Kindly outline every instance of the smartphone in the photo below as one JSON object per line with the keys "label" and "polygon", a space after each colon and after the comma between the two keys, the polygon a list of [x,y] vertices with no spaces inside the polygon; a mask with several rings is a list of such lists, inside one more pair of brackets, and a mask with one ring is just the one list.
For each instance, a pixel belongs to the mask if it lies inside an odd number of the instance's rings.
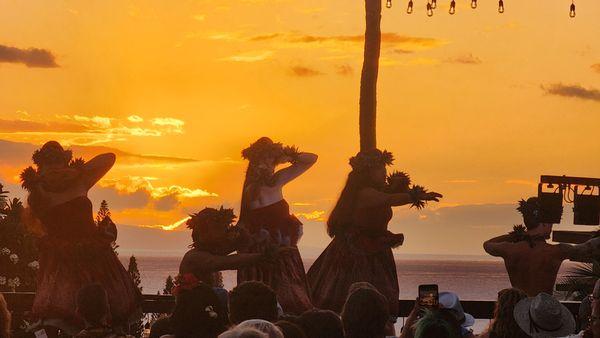
{"label": "smartphone", "polygon": [[421,307],[430,308],[437,308],[439,303],[439,299],[438,284],[426,284],[424,285],[419,285],[419,303]]}

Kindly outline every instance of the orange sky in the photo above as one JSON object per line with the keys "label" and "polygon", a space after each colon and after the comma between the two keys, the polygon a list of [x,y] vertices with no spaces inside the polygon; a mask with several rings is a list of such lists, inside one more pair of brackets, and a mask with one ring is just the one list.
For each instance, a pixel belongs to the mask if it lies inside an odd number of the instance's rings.
{"label": "orange sky", "polygon": [[[347,159],[357,151],[358,90],[362,58],[363,2],[346,0],[316,1],[267,0],[195,1],[32,1],[4,0],[0,4],[0,139],[14,143],[0,143],[0,180],[16,186],[15,175],[27,164],[29,147],[15,142],[38,144],[53,138],[71,145],[87,158],[106,147],[126,152],[92,195],[96,202],[106,197],[119,224],[137,226],[171,225],[206,206],[226,205],[237,208],[245,164],[239,156],[241,149],[263,134],[321,155],[316,167],[285,189],[294,211],[308,217],[303,246],[317,250],[328,243],[320,219],[326,218],[348,172]],[[517,199],[537,193],[535,184],[541,173],[600,177],[600,141],[596,132],[600,121],[600,48],[598,44],[600,5],[597,1],[577,1],[577,18],[568,18],[569,0],[506,2],[506,13],[498,15],[495,1],[481,1],[477,10],[470,10],[468,1],[459,1],[456,16],[447,15],[448,3],[441,1],[433,18],[426,17],[423,3],[416,2],[414,15],[405,14],[405,2],[394,1],[393,9],[384,9],[382,28],[384,32],[379,85],[379,145],[397,155],[396,169],[408,171],[416,182],[444,193],[444,202],[420,213],[400,207],[390,229],[407,233],[407,243],[397,253],[481,253],[482,239],[507,230],[519,219],[512,206]],[[29,48],[44,49],[45,53],[32,53]],[[160,155],[160,159],[134,155]]]}

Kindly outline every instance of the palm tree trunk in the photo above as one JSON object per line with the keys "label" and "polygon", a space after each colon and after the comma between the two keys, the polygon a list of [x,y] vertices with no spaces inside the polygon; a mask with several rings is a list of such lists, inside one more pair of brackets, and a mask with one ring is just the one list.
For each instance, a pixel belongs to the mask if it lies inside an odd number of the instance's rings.
{"label": "palm tree trunk", "polygon": [[373,149],[377,148],[376,137],[376,109],[377,101],[376,94],[380,52],[381,38],[381,31],[380,27],[382,6],[380,0],[365,0],[366,18],[366,22],[365,41],[363,66],[361,75],[360,98],[359,128],[360,138],[360,147],[361,151]]}

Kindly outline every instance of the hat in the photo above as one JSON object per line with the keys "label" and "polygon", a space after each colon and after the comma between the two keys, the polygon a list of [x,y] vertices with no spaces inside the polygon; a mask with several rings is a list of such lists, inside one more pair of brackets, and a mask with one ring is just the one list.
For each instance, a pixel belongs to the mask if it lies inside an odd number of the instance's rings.
{"label": "hat", "polygon": [[456,293],[450,292],[439,292],[439,303],[442,307],[451,311],[456,315],[458,320],[461,322],[461,326],[466,328],[473,326],[475,322],[475,318],[470,314],[464,312],[464,310]]}
{"label": "hat", "polygon": [[514,319],[523,331],[533,337],[561,337],[566,336],[574,332],[576,328],[575,320],[568,309],[552,296],[546,293],[541,293],[534,297],[526,298],[517,303],[514,309]]}

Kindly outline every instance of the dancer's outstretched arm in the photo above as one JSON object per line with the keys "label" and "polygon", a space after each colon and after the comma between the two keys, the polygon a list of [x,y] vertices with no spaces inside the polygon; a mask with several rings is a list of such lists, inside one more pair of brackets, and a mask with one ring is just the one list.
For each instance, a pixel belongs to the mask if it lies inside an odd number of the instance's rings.
{"label": "dancer's outstretched arm", "polygon": [[559,244],[563,253],[565,259],[581,262],[590,262],[594,259],[598,259],[600,256],[600,237],[596,237],[589,240],[584,243],[575,245],[567,244]]}
{"label": "dancer's outstretched arm", "polygon": [[193,250],[186,253],[182,262],[182,267],[186,267],[185,270],[191,271],[202,270],[215,271],[232,270],[256,264],[262,260],[262,254],[258,253],[251,253],[235,254],[224,256],[213,255],[203,251]]}
{"label": "dancer's outstretched arm", "polygon": [[116,160],[116,155],[113,153],[106,153],[97,156],[90,160],[86,162],[83,166],[83,184],[85,188],[89,190],[92,187],[112,168]]}
{"label": "dancer's outstretched arm", "polygon": [[274,175],[275,183],[276,186],[283,186],[296,178],[301,175],[305,172],[317,162],[318,156],[315,154],[302,152],[304,153],[300,153],[291,165],[287,167],[277,171]]}
{"label": "dancer's outstretched arm", "polygon": [[[367,188],[362,190],[359,193],[358,197],[360,205],[367,207],[373,207],[386,205],[391,206],[400,206],[410,204],[414,202],[413,197],[407,193],[385,193],[373,188]],[[439,198],[444,197],[440,194],[435,192],[426,192],[419,196],[418,196],[421,201],[439,201]]]}

